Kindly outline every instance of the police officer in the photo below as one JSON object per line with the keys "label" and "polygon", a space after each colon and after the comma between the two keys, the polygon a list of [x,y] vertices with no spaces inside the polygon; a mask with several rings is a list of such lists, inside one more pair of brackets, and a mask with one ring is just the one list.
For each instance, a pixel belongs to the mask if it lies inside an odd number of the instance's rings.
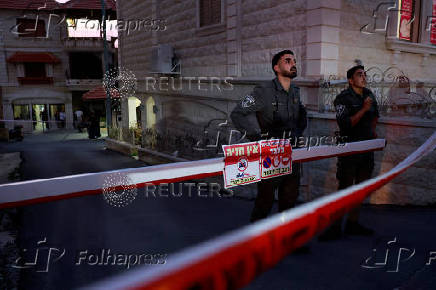
{"label": "police officer", "polygon": [[[231,118],[233,123],[240,131],[245,133],[247,137],[250,141],[256,141],[261,139],[280,138],[290,138],[294,139],[300,137],[307,125],[307,113],[300,100],[300,89],[290,82],[297,76],[296,60],[293,52],[289,50],[284,50],[273,56],[272,63],[272,68],[276,76],[276,78],[263,85],[256,86],[252,92],[241,100],[231,114]],[[300,164],[294,163],[292,169],[292,174],[261,181],[258,184],[258,191],[251,217],[252,222],[266,217],[271,210],[274,200],[274,191],[278,188],[279,211],[283,211],[294,206],[299,193],[300,175]]]}
{"label": "police officer", "polygon": [[[367,140],[376,138],[376,124],[379,117],[379,113],[376,99],[371,91],[366,88],[366,74],[363,65],[357,65],[347,70],[347,77],[349,84],[349,88],[341,92],[336,98],[334,102],[337,122],[340,129],[340,135],[348,142],[353,142]],[[337,170],[336,176],[339,183],[338,190],[343,189],[355,184],[360,183],[370,178],[374,168],[374,152],[368,152],[366,153],[338,157]],[[358,223],[359,211],[358,208],[351,211],[348,216],[345,227],[345,233],[352,235],[370,235],[374,232]],[[339,238],[342,234],[341,227],[341,221],[337,221],[321,238],[321,240],[327,240]]]}

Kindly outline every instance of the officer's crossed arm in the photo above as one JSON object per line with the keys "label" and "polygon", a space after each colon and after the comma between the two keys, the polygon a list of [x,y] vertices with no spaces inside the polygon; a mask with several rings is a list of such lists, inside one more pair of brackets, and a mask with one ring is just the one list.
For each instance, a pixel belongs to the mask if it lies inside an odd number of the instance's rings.
{"label": "officer's crossed arm", "polygon": [[247,138],[253,141],[258,139],[260,137],[261,131],[257,120],[256,113],[262,110],[264,106],[263,101],[260,95],[259,89],[255,88],[251,93],[245,96],[240,100],[235,108],[230,115],[233,123],[238,130],[243,134],[246,134]]}
{"label": "officer's crossed arm", "polygon": [[368,96],[364,101],[363,107],[356,113],[354,115],[350,115],[349,111],[344,103],[337,99],[334,102],[335,107],[336,111],[336,117],[339,127],[343,130],[348,130],[356,125],[364,115],[370,109],[372,105],[372,99]]}

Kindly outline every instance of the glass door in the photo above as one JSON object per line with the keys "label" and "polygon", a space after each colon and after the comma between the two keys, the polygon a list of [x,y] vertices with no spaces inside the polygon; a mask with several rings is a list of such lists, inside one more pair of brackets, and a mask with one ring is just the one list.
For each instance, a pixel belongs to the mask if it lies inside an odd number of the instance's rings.
{"label": "glass door", "polygon": [[48,109],[47,105],[43,104],[33,104],[32,107],[32,121],[33,130],[37,132],[40,131],[44,131],[49,129],[50,128],[48,116]]}

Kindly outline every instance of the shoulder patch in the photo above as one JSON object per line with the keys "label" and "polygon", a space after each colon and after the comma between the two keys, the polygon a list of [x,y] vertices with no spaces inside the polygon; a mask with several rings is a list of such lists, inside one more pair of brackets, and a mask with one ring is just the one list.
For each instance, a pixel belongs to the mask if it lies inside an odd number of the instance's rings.
{"label": "shoulder patch", "polygon": [[248,108],[254,105],[255,105],[255,98],[251,95],[247,95],[242,99],[241,103],[241,107],[244,108]]}
{"label": "shoulder patch", "polygon": [[343,116],[346,108],[345,105],[340,104],[335,106],[336,112],[337,117],[339,118]]}

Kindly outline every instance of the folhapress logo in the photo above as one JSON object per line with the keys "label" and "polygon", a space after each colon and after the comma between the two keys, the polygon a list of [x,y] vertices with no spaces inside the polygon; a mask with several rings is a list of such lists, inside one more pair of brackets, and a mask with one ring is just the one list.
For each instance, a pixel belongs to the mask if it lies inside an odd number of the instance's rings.
{"label": "folhapress logo", "polygon": [[11,267],[18,269],[34,269],[38,272],[48,273],[50,265],[60,260],[65,254],[65,249],[61,249],[53,247],[49,247],[45,245],[47,242],[46,236],[44,239],[37,242],[37,247],[34,253],[30,253],[27,248],[21,251],[23,256],[18,257],[15,262]]}
{"label": "folhapress logo", "polygon": [[[371,255],[367,258],[364,261],[361,265],[362,268],[369,269],[379,269],[384,270],[387,272],[391,272],[396,273],[400,271],[400,265],[410,260],[415,257],[416,249],[398,242],[396,236],[391,240],[387,241],[387,243],[376,247],[372,249]],[[436,251],[430,251],[426,259],[425,265],[427,266],[431,265],[434,260],[436,260]]]}

